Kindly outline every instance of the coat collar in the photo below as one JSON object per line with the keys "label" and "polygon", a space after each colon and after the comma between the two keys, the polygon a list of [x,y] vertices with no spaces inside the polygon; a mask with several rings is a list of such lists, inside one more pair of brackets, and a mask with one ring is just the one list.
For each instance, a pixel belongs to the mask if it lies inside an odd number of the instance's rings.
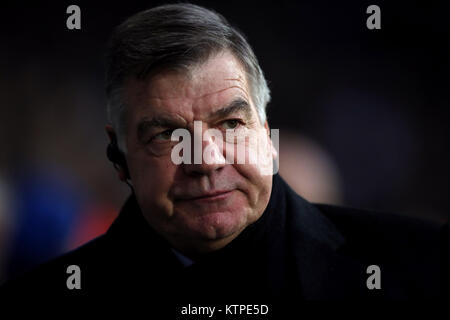
{"label": "coat collar", "polygon": [[305,300],[327,300],[344,299],[357,294],[359,298],[365,293],[365,268],[360,262],[345,254],[346,240],[333,223],[315,206],[296,194],[284,181],[281,177],[276,177],[279,181],[280,187],[284,189],[284,193],[286,197],[286,211],[288,215],[288,227],[292,235],[292,248],[299,282],[300,294]]}
{"label": "coat collar", "polygon": [[[281,224],[287,235],[287,242],[288,246],[286,254],[294,258],[294,273],[297,278],[299,292],[293,293],[307,300],[340,299],[348,297],[356,292],[364,292],[365,280],[364,265],[341,252],[345,248],[346,240],[331,221],[316,207],[295,193],[278,174],[273,177],[272,195],[265,212],[278,214],[284,220]],[[154,255],[164,256],[172,261],[172,265],[181,265],[172,252],[166,241],[151,228],[143,216],[133,194],[126,202],[119,216],[107,232],[110,237],[117,239],[123,248],[138,247],[132,250],[139,254],[152,251]],[[275,255],[269,260],[272,270],[277,270],[277,246],[283,242],[273,241]],[[123,241],[130,245],[124,245]]]}

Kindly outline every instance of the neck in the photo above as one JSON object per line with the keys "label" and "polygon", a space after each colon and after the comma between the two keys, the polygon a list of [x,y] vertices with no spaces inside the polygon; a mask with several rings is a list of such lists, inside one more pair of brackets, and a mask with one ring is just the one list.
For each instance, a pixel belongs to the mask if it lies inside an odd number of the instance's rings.
{"label": "neck", "polygon": [[171,239],[167,239],[170,245],[176,250],[187,257],[193,260],[197,260],[203,256],[225,248],[229,244],[240,235],[245,228],[244,228],[226,237],[212,240],[208,239],[187,239],[183,238]]}

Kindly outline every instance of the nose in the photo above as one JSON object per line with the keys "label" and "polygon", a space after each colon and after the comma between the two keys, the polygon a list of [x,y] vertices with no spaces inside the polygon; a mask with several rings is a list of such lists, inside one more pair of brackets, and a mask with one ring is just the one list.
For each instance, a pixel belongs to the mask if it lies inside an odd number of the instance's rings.
{"label": "nose", "polygon": [[192,144],[191,162],[190,164],[182,163],[183,169],[186,174],[195,176],[202,175],[209,175],[215,171],[219,170],[226,165],[226,161],[223,155],[223,138],[219,131],[210,130],[203,131],[203,134],[198,134],[194,132],[194,140]]}

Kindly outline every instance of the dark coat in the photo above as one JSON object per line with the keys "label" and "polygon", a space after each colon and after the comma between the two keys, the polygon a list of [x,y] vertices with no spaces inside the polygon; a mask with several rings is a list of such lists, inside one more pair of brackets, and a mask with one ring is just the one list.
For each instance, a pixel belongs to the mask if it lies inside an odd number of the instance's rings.
{"label": "dark coat", "polygon": [[[449,289],[449,226],[393,215],[326,205],[315,205],[308,202],[295,193],[279,176],[275,174],[270,202],[261,219],[246,229],[239,237],[226,247],[201,259],[191,267],[184,268],[165,240],[152,230],[144,219],[134,197],[129,198],[118,217],[106,233],[81,247],[39,267],[23,277],[4,286],[2,290],[10,295],[37,292],[41,295],[46,294],[64,296],[89,296],[96,297],[145,295],[146,301],[158,307],[168,302],[179,305],[199,303],[273,303],[286,299],[298,301],[313,300],[395,300],[429,298],[445,298]],[[78,265],[81,270],[81,290],[69,290],[65,283],[69,276],[66,272],[68,265]],[[366,283],[369,276],[366,269],[371,265],[377,265],[380,269],[381,289],[368,289]]]}

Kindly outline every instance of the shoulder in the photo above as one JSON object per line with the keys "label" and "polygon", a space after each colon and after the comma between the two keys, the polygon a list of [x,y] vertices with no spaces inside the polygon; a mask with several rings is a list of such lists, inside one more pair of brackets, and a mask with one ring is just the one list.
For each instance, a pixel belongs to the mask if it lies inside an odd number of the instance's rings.
{"label": "shoulder", "polygon": [[[396,214],[372,211],[347,207],[319,204],[313,205],[328,219],[333,223],[346,240],[353,243],[358,242],[362,244],[375,247],[386,244],[402,246],[406,249],[425,251],[437,249],[438,244],[443,246],[448,245],[449,229],[448,222],[440,222],[417,218]],[[429,248],[432,244],[434,248]]]}
{"label": "shoulder", "polygon": [[73,271],[72,266],[79,268],[79,270],[89,270],[90,273],[97,273],[95,269],[103,269],[109,259],[110,245],[106,235],[103,235],[75,249],[45,263],[22,275],[5,283],[0,289],[0,293],[17,295],[18,294],[32,294],[35,292],[53,292],[58,293],[67,291],[67,287],[66,283],[67,279]]}
{"label": "shoulder", "polygon": [[281,178],[278,184],[284,188],[288,212],[291,218],[290,222],[294,225],[293,232],[307,234],[312,238],[323,240],[336,247],[344,242],[346,251],[365,258],[378,257],[388,260],[409,259],[413,261],[420,260],[422,262],[428,258],[439,259],[439,263],[448,263],[450,235],[448,222],[440,222],[391,213],[380,212],[369,210],[352,208],[350,207],[311,203],[304,199],[292,190]]}
{"label": "shoulder", "polygon": [[449,278],[447,273],[450,269],[449,258],[450,254],[449,243],[449,222],[438,222],[395,214],[328,205],[316,204],[314,206],[328,219],[334,224],[345,240],[341,250],[341,254],[357,259],[367,265],[376,265],[380,267],[382,273],[399,282],[411,292],[445,292],[447,288]]}

